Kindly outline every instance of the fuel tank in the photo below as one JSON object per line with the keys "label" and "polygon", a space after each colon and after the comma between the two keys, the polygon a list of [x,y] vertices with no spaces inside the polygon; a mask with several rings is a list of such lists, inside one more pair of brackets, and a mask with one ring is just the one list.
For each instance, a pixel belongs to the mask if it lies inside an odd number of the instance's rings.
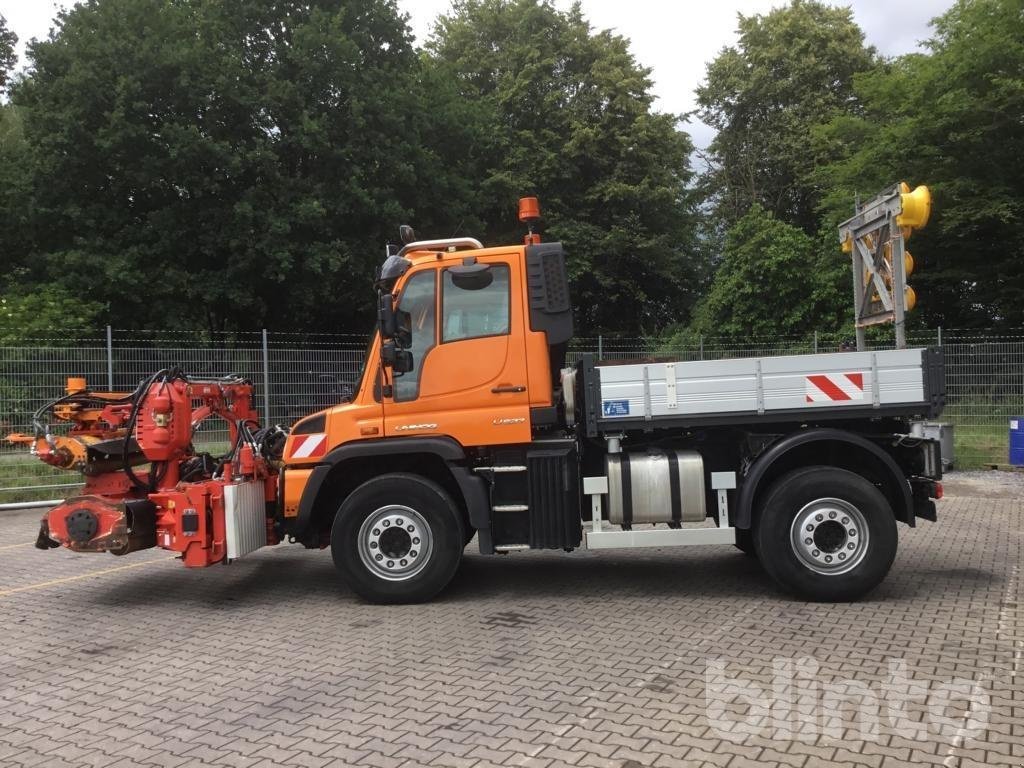
{"label": "fuel tank", "polygon": [[644,452],[609,453],[606,458],[606,473],[609,481],[608,514],[610,523],[622,525],[660,523],[700,522],[706,518],[705,478],[702,456],[695,451],[666,449],[650,449]]}

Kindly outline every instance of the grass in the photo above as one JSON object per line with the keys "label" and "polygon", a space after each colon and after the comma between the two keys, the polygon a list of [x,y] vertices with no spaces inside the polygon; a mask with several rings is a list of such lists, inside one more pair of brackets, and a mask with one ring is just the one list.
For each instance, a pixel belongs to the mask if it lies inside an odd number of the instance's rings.
{"label": "grass", "polygon": [[[59,498],[73,494],[80,485],[80,473],[56,469],[45,464],[29,454],[26,449],[16,453],[8,453],[0,454],[0,503],[24,502]],[[53,486],[65,485],[70,487],[42,488],[38,486]]]}
{"label": "grass", "polygon": [[994,465],[1004,465],[1008,463],[1008,425],[999,426],[991,425],[956,425],[954,429],[955,465],[958,469],[975,469],[988,468]]}
{"label": "grass", "polygon": [[1009,423],[1012,418],[1024,415],[1022,405],[1013,397],[980,397],[958,396],[948,405],[938,421],[954,424],[955,465],[961,469],[978,469],[1008,464],[1009,432]]}

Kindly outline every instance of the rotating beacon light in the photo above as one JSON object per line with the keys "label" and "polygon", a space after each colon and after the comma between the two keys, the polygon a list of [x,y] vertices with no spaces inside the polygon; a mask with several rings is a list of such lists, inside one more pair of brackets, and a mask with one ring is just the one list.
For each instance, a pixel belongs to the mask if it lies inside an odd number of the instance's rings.
{"label": "rotating beacon light", "polygon": [[518,208],[518,216],[520,221],[526,224],[528,228],[528,232],[524,239],[526,246],[540,244],[541,239],[539,234],[534,233],[534,226],[540,221],[540,209],[538,197],[524,197],[519,199]]}

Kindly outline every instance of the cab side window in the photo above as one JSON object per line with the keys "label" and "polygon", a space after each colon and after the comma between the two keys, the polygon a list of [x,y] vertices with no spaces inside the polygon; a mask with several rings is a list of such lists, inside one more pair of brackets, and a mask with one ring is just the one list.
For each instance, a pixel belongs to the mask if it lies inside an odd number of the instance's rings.
{"label": "cab side window", "polygon": [[493,278],[487,287],[471,290],[456,285],[451,272],[447,270],[442,274],[442,343],[498,335],[510,334],[510,268],[506,265],[494,263],[489,271]]}
{"label": "cab side window", "polygon": [[436,342],[436,272],[432,269],[413,275],[407,282],[396,307],[398,324],[411,338],[410,350],[413,357],[413,370],[394,377],[394,398],[396,402],[414,400],[418,395],[420,377],[425,357]]}

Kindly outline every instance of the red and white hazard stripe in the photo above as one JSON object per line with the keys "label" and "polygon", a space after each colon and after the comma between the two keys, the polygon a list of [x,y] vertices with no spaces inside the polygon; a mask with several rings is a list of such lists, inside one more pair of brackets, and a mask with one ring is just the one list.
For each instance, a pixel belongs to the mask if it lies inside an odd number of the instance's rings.
{"label": "red and white hazard stripe", "polygon": [[806,403],[856,401],[864,399],[864,375],[861,371],[854,373],[826,374],[809,375],[805,377]]}
{"label": "red and white hazard stripe", "polygon": [[312,434],[308,435],[301,435],[295,437],[292,448],[291,458],[305,458],[318,457],[325,454],[327,442],[325,434]]}

